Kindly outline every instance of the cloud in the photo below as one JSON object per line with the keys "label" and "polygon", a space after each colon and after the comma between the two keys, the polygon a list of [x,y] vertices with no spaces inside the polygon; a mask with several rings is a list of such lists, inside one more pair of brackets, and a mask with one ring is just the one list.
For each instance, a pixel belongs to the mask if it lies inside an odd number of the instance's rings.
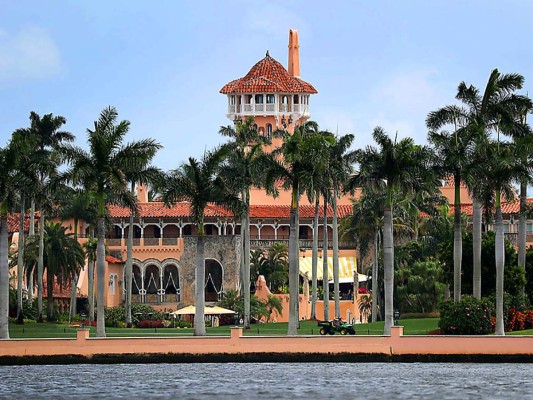
{"label": "cloud", "polygon": [[10,33],[0,30],[0,81],[6,81],[24,79],[43,79],[57,74],[61,71],[60,53],[49,33],[44,29],[37,27],[27,27],[15,33]]}

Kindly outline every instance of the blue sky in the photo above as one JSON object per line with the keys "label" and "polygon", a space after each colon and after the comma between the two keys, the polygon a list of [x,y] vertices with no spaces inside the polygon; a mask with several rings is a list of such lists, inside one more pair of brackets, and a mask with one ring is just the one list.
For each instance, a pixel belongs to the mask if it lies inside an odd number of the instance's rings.
{"label": "blue sky", "polygon": [[131,120],[130,140],[148,137],[156,138],[163,146],[154,163],[166,170],[175,168],[189,156],[201,156],[205,148],[211,148],[224,140],[218,135],[219,126],[231,123],[225,118],[226,97],[218,93],[224,84],[243,75],[269,51],[274,58],[286,65],[289,27],[299,30],[301,77],[316,87],[319,93],[310,99],[312,117],[323,128],[356,135],[355,147],[371,144],[371,132],[377,124],[400,137],[411,136],[420,144],[426,141],[425,118],[428,112],[453,101],[460,80],[482,88],[492,69],[523,74],[526,79],[524,91],[533,92],[532,28],[533,2],[521,0],[495,1],[491,0],[345,1],[132,1],[0,0],[0,146],[4,145],[14,129],[27,126],[29,111],[64,115],[68,121],[66,129],[76,134],[78,145],[85,146],[87,129],[106,105],[116,105],[121,118]]}

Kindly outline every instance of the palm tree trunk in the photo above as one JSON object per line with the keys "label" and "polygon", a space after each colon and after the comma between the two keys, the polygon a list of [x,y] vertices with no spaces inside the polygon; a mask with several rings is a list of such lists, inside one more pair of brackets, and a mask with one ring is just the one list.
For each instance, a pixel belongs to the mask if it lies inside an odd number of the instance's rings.
{"label": "palm tree trunk", "polygon": [[19,227],[17,267],[17,323],[23,324],[23,298],[24,264],[24,228],[25,206],[25,196],[23,193],[21,196],[21,210],[19,220]]}
{"label": "palm tree trunk", "polygon": [[203,222],[199,226],[199,233],[197,239],[196,268],[196,310],[194,318],[194,336],[205,336],[206,334],[204,314],[205,316],[205,268]]}
{"label": "palm tree trunk", "polygon": [[77,285],[79,277],[78,273],[74,273],[71,286],[70,302],[69,313],[69,324],[73,319],[76,314],[77,306],[76,298],[77,296]]}
{"label": "palm tree trunk", "polygon": [[296,335],[299,323],[299,236],[299,188],[297,182],[293,182],[290,215],[289,248],[289,312],[288,335]]}
{"label": "palm tree trunk", "polygon": [[338,194],[336,186],[334,187],[333,200],[332,198],[333,216],[333,272],[334,288],[335,310],[335,317],[340,318],[340,304],[339,281],[339,254],[338,231],[337,199]]}
{"label": "palm tree trunk", "polygon": [[245,200],[245,220],[244,251],[244,265],[243,274],[244,296],[244,329],[250,329],[250,258],[250,211],[249,213],[250,205],[250,194],[248,189],[244,190]]}
{"label": "palm tree trunk", "polygon": [[9,339],[9,321],[8,317],[9,313],[9,278],[8,255],[8,237],[7,206],[5,201],[1,204],[0,225],[0,339]]}
{"label": "palm tree trunk", "polygon": [[133,210],[129,217],[129,224],[127,242],[127,254],[125,270],[125,292],[126,290],[125,298],[125,313],[126,327],[131,328],[132,326],[132,292],[133,276],[132,272],[133,242],[133,219],[134,221]]}
{"label": "palm tree trunk", "polygon": [[[97,328],[96,337],[106,337],[105,326],[104,304],[105,272],[106,268],[105,257],[105,235],[104,218],[100,215],[97,220],[97,235],[98,239],[97,248],[97,317]],[[99,206],[100,210],[104,206]]]}
{"label": "palm tree trunk", "polygon": [[[30,218],[29,233],[30,238],[35,235],[35,201],[33,197],[31,200]],[[31,304],[33,300],[34,280],[34,268],[32,268],[27,279],[28,284],[27,285],[28,291],[27,289],[27,294],[28,300]]]}
{"label": "palm tree trunk", "polygon": [[45,215],[45,211],[42,209],[40,213],[39,232],[39,249],[38,254],[37,277],[37,310],[38,308],[37,317],[37,322],[43,322],[43,285],[44,263],[44,231]]}
{"label": "palm tree trunk", "polygon": [[329,280],[328,257],[328,244],[327,205],[327,199],[325,195],[324,198],[323,223],[323,298],[324,320],[329,321]]}
{"label": "palm tree trunk", "polygon": [[385,302],[385,318],[384,335],[390,335],[393,324],[393,300],[394,278],[394,259],[393,236],[393,227],[391,206],[392,202],[391,198],[392,194],[392,190],[387,187],[387,204],[384,213],[384,228],[383,241],[384,263],[384,280]]}
{"label": "palm tree trunk", "polygon": [[473,296],[478,299],[481,299],[481,249],[482,227],[482,206],[477,200],[473,199]]}
{"label": "palm tree trunk", "polygon": [[378,257],[378,252],[379,230],[376,229],[376,232],[374,236],[373,262],[372,269],[372,322],[377,322],[378,318],[378,314],[377,301],[379,296],[378,291],[379,291],[378,286],[378,276],[379,272]]}
{"label": "palm tree trunk", "polygon": [[527,207],[526,203],[527,199],[527,184],[523,182],[520,186],[520,213],[519,218],[518,241],[518,265],[525,268],[526,264],[526,215]]}
{"label": "palm tree trunk", "polygon": [[504,283],[504,244],[503,221],[500,203],[500,195],[499,191],[496,191],[496,204],[495,227],[495,250],[496,272],[496,324],[495,335],[505,335],[504,330],[503,307]]}
{"label": "palm tree trunk", "polygon": [[50,322],[54,320],[54,305],[53,298],[54,278],[54,274],[52,273],[52,269],[48,264],[47,269],[47,321]]}
{"label": "palm tree trunk", "polygon": [[462,238],[461,215],[460,183],[460,179],[456,176],[454,180],[455,184],[454,215],[454,286],[454,302],[460,301],[461,297],[461,273],[462,251]]}
{"label": "palm tree trunk", "polygon": [[[95,317],[95,306],[94,285],[95,267],[96,263],[96,259],[94,257],[88,264],[88,292],[89,314],[89,321],[91,324]],[[94,227],[91,227],[90,236],[93,240],[95,236],[94,233]]]}
{"label": "palm tree trunk", "polygon": [[[79,275],[76,271],[73,276],[71,287],[70,303],[69,312],[69,324],[76,314],[77,308],[77,287]],[[74,218],[74,238],[77,242],[78,238],[78,226],[79,222],[77,218]]]}
{"label": "palm tree trunk", "polygon": [[311,320],[317,320],[316,314],[317,292],[317,279],[318,257],[318,233],[319,211],[319,207],[320,197],[317,192],[315,202],[315,211],[313,225],[313,237],[312,260],[312,291],[311,298]]}

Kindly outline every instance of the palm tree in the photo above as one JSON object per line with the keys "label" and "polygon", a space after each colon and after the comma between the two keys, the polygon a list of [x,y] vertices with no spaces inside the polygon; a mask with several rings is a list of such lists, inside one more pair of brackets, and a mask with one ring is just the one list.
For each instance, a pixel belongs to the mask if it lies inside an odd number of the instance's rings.
{"label": "palm tree", "polygon": [[[15,132],[23,137],[28,138],[34,146],[33,159],[33,163],[38,166],[37,171],[36,189],[32,197],[36,198],[40,212],[40,227],[39,236],[42,249],[43,243],[45,214],[45,210],[49,204],[50,195],[54,191],[50,191],[48,185],[51,176],[55,174],[58,165],[60,160],[57,156],[57,152],[65,143],[73,141],[75,137],[71,133],[60,130],[67,120],[62,116],[54,116],[52,113],[41,116],[32,110],[29,117],[30,121],[30,128],[19,129]],[[37,320],[42,323],[42,313],[43,277],[44,268],[43,263],[43,254],[41,249],[38,259],[37,274],[37,289],[38,293],[37,304],[38,313]]]}
{"label": "palm tree", "polygon": [[[133,197],[136,183],[144,185],[155,185],[161,177],[161,171],[157,168],[149,165],[156,153],[162,146],[153,140],[145,142],[146,150],[152,150],[147,156],[145,165],[134,165],[132,170],[126,170],[126,179],[131,183],[131,193]],[[124,283],[125,285],[125,317],[126,327],[132,327],[132,301],[133,257],[133,231],[134,227],[133,222],[136,208],[131,208],[130,210],[128,234]]]}
{"label": "palm tree", "polygon": [[386,194],[386,199],[384,211],[384,230],[383,235],[385,306],[385,321],[384,334],[389,336],[393,321],[394,251],[393,242],[393,225],[392,210],[394,201],[393,193],[410,193],[415,192],[428,182],[434,183],[429,170],[430,153],[429,149],[414,144],[413,140],[409,138],[392,141],[381,128],[377,126],[373,133],[373,138],[377,142],[379,149],[370,146],[357,152],[357,160],[361,168],[350,180],[348,189],[360,187],[381,185],[385,182]]}
{"label": "palm tree", "polygon": [[242,204],[238,197],[229,191],[222,178],[217,175],[227,154],[227,149],[223,148],[210,152],[206,152],[200,161],[190,157],[188,164],[182,164],[179,169],[173,171],[165,177],[162,183],[161,191],[163,200],[167,205],[186,200],[190,202],[192,217],[197,227],[196,264],[196,287],[195,291],[196,303],[196,311],[194,319],[194,336],[205,336],[205,322],[204,318],[205,296],[205,288],[204,221],[205,209],[210,202],[225,206],[233,210],[239,217],[242,211]]}
{"label": "palm tree", "polygon": [[0,339],[9,339],[9,322],[8,318],[9,312],[9,264],[8,260],[9,256],[8,251],[8,212],[13,203],[13,195],[15,191],[16,183],[16,161],[17,151],[11,142],[6,147],[0,150],[0,246]]}
{"label": "palm tree", "polygon": [[276,315],[281,315],[283,307],[282,303],[280,298],[272,295],[267,295],[267,299],[265,303],[266,308],[268,313],[267,316],[267,323],[270,322],[270,318],[273,312],[275,311]]}
{"label": "palm tree", "polygon": [[321,164],[320,158],[324,155],[323,149],[326,142],[333,144],[331,137],[315,134],[312,126],[308,129],[307,124],[303,125],[295,129],[292,135],[285,131],[274,131],[274,136],[283,138],[283,142],[281,147],[273,152],[275,158],[271,160],[270,166],[267,170],[266,186],[270,193],[278,193],[274,182],[281,182],[284,189],[291,189],[289,248],[289,289],[290,293],[288,335],[296,335],[299,322],[299,240],[298,236],[299,230],[299,202],[303,189],[301,183],[310,179],[316,164]]}
{"label": "palm tree", "polygon": [[[53,309],[53,300],[54,282],[56,282],[61,286],[68,283],[75,285],[75,276],[79,270],[83,267],[85,260],[85,256],[81,246],[72,234],[65,233],[67,228],[62,226],[61,223],[48,223],[45,228],[44,249],[44,261],[46,266],[47,282],[47,296],[48,300],[47,315],[47,320],[51,322],[54,318]],[[34,259],[39,250],[39,240],[34,238],[28,242],[27,251],[29,256]]]}
{"label": "palm tree", "polygon": [[88,270],[88,298],[89,312],[88,319],[91,323],[94,319],[95,310],[94,303],[95,298],[94,293],[94,274],[97,255],[98,240],[94,237],[90,236],[87,241],[83,246],[87,260]]}
{"label": "palm tree", "polygon": [[465,110],[456,106],[447,106],[429,114],[426,120],[426,124],[429,129],[439,129],[445,124],[452,122],[454,129],[453,133],[431,131],[428,135],[428,140],[435,148],[439,171],[445,178],[452,175],[454,183],[454,290],[454,302],[460,301],[461,295],[461,272],[462,250],[461,202],[461,184],[465,173],[471,160],[470,155],[472,144],[472,131],[464,128],[465,114]]}
{"label": "palm tree", "polygon": [[335,137],[335,143],[329,148],[328,173],[330,177],[333,190],[332,202],[333,214],[332,229],[333,227],[333,270],[334,288],[335,310],[335,317],[340,318],[340,313],[339,275],[339,265],[338,254],[339,250],[338,235],[338,219],[337,200],[347,181],[352,171],[352,165],[355,161],[355,152],[348,152],[355,135],[348,134],[341,137]]}
{"label": "palm tree", "polygon": [[152,140],[143,140],[122,144],[129,129],[130,123],[124,120],[117,123],[118,114],[115,108],[110,106],[102,111],[92,130],[87,128],[89,151],[73,146],[66,147],[64,153],[73,166],[67,173],[74,185],[82,185],[85,189],[93,192],[96,199],[97,209],[97,236],[98,240],[97,257],[97,337],[105,337],[104,302],[105,268],[105,227],[104,220],[107,212],[106,205],[112,203],[134,207],[134,199],[128,189],[126,176],[127,172],[146,164],[153,154]]}
{"label": "palm tree", "polygon": [[383,218],[385,203],[385,195],[384,191],[376,190],[370,187],[367,187],[360,198],[352,203],[352,214],[344,219],[341,223],[341,237],[345,240],[351,240],[357,243],[357,248],[362,258],[372,246],[373,253],[372,270],[371,274],[372,280],[372,298],[371,310],[372,322],[376,322],[378,318],[379,278],[379,244],[383,229]]}
{"label": "palm tree", "polygon": [[[87,224],[94,226],[96,223],[96,212],[94,200],[89,193],[81,190],[75,190],[71,188],[67,188],[65,193],[61,197],[64,199],[68,199],[62,208],[61,212],[61,216],[63,220],[73,219],[74,223],[73,230],[73,236],[75,240],[78,240],[78,233],[79,221],[82,220]],[[76,271],[71,289],[71,293],[69,315],[69,319],[73,318],[76,312],[76,304],[77,284],[79,277],[78,271]]]}
{"label": "palm tree", "polygon": [[244,203],[245,209],[241,225],[241,233],[243,237],[243,247],[242,251],[244,255],[243,276],[244,300],[244,329],[250,329],[250,208],[250,190],[252,186],[260,187],[261,183],[261,178],[266,155],[263,151],[263,146],[270,144],[270,139],[265,136],[259,135],[252,116],[243,122],[238,121],[234,130],[231,126],[221,127],[219,132],[221,135],[230,137],[234,140],[226,145],[231,150],[228,156],[228,162],[227,166],[222,173],[226,180],[234,185],[234,189],[242,193],[241,197]]}

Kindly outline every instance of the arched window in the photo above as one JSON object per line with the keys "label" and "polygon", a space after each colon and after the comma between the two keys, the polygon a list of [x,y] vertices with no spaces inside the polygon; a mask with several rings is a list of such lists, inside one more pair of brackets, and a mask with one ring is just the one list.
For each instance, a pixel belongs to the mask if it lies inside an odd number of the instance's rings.
{"label": "arched window", "polygon": [[271,124],[267,124],[266,127],[267,132],[267,136],[270,140],[272,137],[272,126]]}
{"label": "arched window", "polygon": [[266,100],[267,104],[274,104],[275,102],[275,98],[274,94],[267,94],[266,96]]}
{"label": "arched window", "polygon": [[255,103],[258,104],[263,104],[264,100],[263,98],[263,94],[256,94],[255,97]]}
{"label": "arched window", "polygon": [[298,95],[294,95],[293,98],[293,103],[295,104],[299,104],[299,97]]}
{"label": "arched window", "polygon": [[186,236],[191,236],[192,234],[192,225],[187,225],[183,227],[183,235]]}
{"label": "arched window", "polygon": [[211,259],[205,259],[205,301],[213,302],[214,301],[218,301],[222,293],[223,287],[223,270],[221,265],[218,261]]}

